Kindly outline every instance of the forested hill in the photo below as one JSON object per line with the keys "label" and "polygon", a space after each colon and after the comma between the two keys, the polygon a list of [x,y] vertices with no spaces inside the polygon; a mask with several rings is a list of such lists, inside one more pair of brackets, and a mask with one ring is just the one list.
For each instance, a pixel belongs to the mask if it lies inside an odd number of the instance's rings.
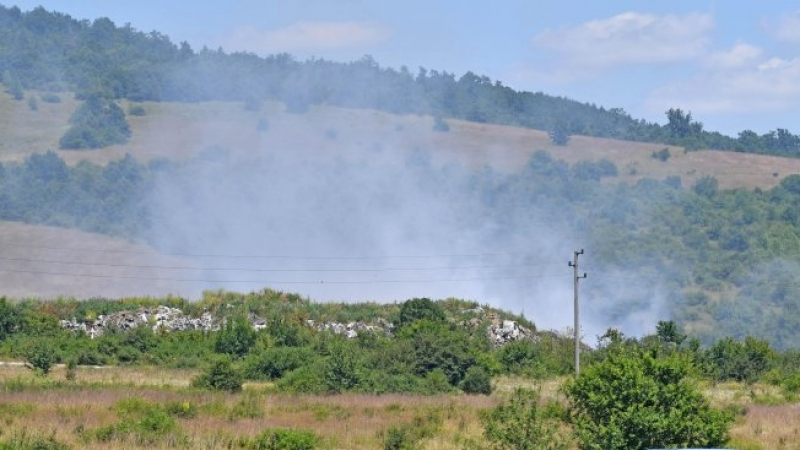
{"label": "forested hill", "polygon": [[119,27],[107,18],[80,20],[59,12],[50,12],[40,7],[28,12],[0,5],[0,71],[5,88],[18,99],[24,99],[26,89],[78,92],[79,99],[100,95],[117,99],[191,102],[213,100],[230,100],[254,103],[265,100],[281,100],[294,112],[303,112],[311,105],[323,104],[352,108],[369,108],[395,113],[414,113],[533,128],[569,135],[575,134],[678,145],[692,149],[707,148],[800,157],[800,137],[782,128],[762,135],[746,130],[734,138],[703,130],[703,124],[678,107],[667,112],[665,125],[634,119],[622,109],[602,107],[537,92],[517,91],[489,78],[469,72],[459,77],[452,73],[421,68],[414,74],[405,67],[398,69],[382,67],[368,55],[355,62],[341,63],[317,59],[298,61],[287,53],[263,57],[247,53],[226,53],[223,49],[194,51],[186,42],[175,44],[166,36],[156,31],[145,33],[126,25]]}

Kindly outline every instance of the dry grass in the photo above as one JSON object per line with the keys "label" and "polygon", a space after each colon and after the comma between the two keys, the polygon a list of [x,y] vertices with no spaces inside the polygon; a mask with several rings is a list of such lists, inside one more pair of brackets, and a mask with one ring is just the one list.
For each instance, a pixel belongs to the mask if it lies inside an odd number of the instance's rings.
{"label": "dry grass", "polygon": [[[215,449],[234,447],[239,439],[254,437],[270,427],[312,430],[323,441],[319,448],[342,449],[381,449],[386,429],[413,424],[438,423],[435,433],[421,442],[420,449],[443,450],[485,447],[479,415],[479,411],[495,406],[517,386],[539,389],[544,399],[562,401],[557,389],[564,380],[533,381],[520,378],[501,378],[496,381],[496,392],[491,396],[446,395],[436,396],[350,394],[334,396],[296,396],[264,392],[263,385],[250,385],[240,395],[196,391],[186,387],[194,372],[143,367],[79,368],[76,383],[63,382],[63,367],[56,368],[47,380],[39,377],[23,367],[3,365],[0,371],[0,439],[22,432],[38,436],[52,436],[74,448],[99,449],[173,448],[177,447]],[[705,386],[704,393],[717,407],[735,406],[744,412],[732,427],[730,447],[742,449],[800,449],[800,405],[783,401],[767,405],[759,403],[766,399],[778,399],[779,393],[769,386],[727,383]],[[115,406],[125,399],[140,399],[151,404],[188,403],[196,407],[196,417],[177,419],[178,432],[150,443],[137,443],[133,438],[99,441],[91,437],[93,431],[119,422]]]}
{"label": "dry grass", "polygon": [[[301,152],[303,158],[341,158],[357,160],[410,151],[426,151],[435,163],[458,161],[478,167],[491,166],[499,170],[515,170],[523,165],[535,150],[545,150],[569,163],[606,158],[614,162],[620,171],[620,180],[632,182],[644,177],[661,179],[671,176],[681,176],[684,186],[690,186],[701,175],[717,176],[721,187],[770,188],[788,174],[800,173],[800,160],[730,152],[706,151],[685,153],[682,148],[670,146],[671,158],[664,163],[653,158],[651,153],[664,149],[664,145],[577,136],[573,136],[567,146],[554,146],[544,131],[447,119],[451,130],[445,133],[434,131],[432,117],[412,115],[396,115],[370,110],[354,110],[323,106],[313,107],[305,114],[287,114],[279,102],[264,102],[260,111],[247,111],[241,102],[164,103],[144,102],[146,116],[127,116],[133,132],[129,143],[99,150],[57,151],[70,165],[85,159],[102,165],[128,153],[143,161],[158,158],[183,159],[210,148],[225,148],[233,154],[255,157],[277,151]],[[39,103],[39,111],[31,111],[25,101],[14,101],[8,94],[0,94],[0,135],[5,136],[0,146],[0,161],[17,161],[31,153],[58,149],[58,141],[68,125],[68,118],[79,103],[69,94],[61,94],[62,102],[57,104]],[[268,121],[269,128],[261,133],[256,126],[261,119]],[[130,103],[121,100],[121,107],[126,111]]]}
{"label": "dry grass", "polygon": [[[312,430],[323,441],[321,448],[342,449],[378,449],[383,447],[383,434],[389,427],[406,425],[418,420],[434,417],[442,422],[434,436],[425,441],[425,448],[456,448],[453,443],[469,440],[480,442],[481,431],[477,412],[498,403],[495,397],[458,395],[448,396],[375,395],[353,394],[334,396],[298,396],[262,393],[252,388],[239,395],[201,392],[183,387],[192,374],[187,372],[147,368],[116,367],[104,369],[79,368],[77,384],[61,383],[59,387],[44,387],[48,382],[20,366],[0,366],[0,437],[26,432],[33,435],[50,436],[75,448],[89,449],[174,448],[176,438],[168,436],[155,442],[138,444],[131,439],[100,441],[90,438],[92,431],[120,421],[114,406],[125,399],[136,398],[154,404],[163,405],[173,402],[187,402],[197,407],[197,417],[178,419],[180,441],[190,448],[222,449],[234,444],[241,438],[251,438],[270,428],[286,428]],[[247,411],[242,416],[233,413],[242,403]],[[52,380],[63,376],[61,368],[50,374]],[[256,410],[248,416],[247,410]]]}

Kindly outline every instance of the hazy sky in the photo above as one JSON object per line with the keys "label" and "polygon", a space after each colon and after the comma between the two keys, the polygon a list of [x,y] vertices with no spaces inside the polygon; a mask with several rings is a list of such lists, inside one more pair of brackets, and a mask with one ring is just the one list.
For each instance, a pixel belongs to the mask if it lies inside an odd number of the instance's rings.
{"label": "hazy sky", "polygon": [[25,11],[40,5],[84,20],[107,16],[118,25],[129,23],[138,30],[163,32],[175,42],[188,41],[194,49],[222,47],[226,51],[245,51],[263,55],[286,51],[302,59],[313,57],[347,62],[370,54],[380,65],[396,68],[405,65],[414,73],[421,67],[454,73],[458,78],[468,70],[486,76],[519,90],[540,91],[606,107],[622,107],[635,117],[665,123],[664,110],[675,106],[689,111],[709,129],[733,135],[746,128],[762,133],[781,127],[800,133],[800,4],[789,2],[701,2],[561,0],[557,2],[534,0],[453,1],[387,0],[235,0],[229,1],[143,0],[18,0],[15,4]]}

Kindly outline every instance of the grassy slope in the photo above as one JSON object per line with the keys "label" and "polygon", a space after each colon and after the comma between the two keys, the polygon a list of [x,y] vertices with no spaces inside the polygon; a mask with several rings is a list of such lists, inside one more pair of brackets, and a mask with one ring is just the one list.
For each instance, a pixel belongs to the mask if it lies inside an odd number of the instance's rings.
{"label": "grassy slope", "polygon": [[[800,172],[800,160],[747,154],[711,151],[685,153],[681,148],[670,148],[672,157],[664,163],[650,156],[665,146],[660,145],[573,136],[567,146],[559,147],[551,144],[546,133],[536,130],[449,120],[450,132],[434,132],[432,117],[410,115],[398,116],[376,111],[315,107],[304,114],[286,114],[281,103],[266,102],[259,111],[246,111],[241,103],[145,103],[146,116],[128,118],[134,134],[128,144],[99,150],[57,151],[70,165],[84,159],[100,164],[120,158],[128,152],[141,161],[159,158],[181,159],[212,148],[225,148],[235,155],[289,150],[302,158],[334,157],[346,161],[380,156],[390,152],[415,150],[423,152],[438,164],[456,161],[474,166],[490,165],[498,170],[511,171],[523,165],[534,151],[542,149],[570,163],[607,158],[616,164],[620,172],[619,180],[633,182],[642,177],[661,179],[670,176],[680,176],[687,187],[702,175],[716,175],[722,188],[743,187],[772,187],[785,175]],[[179,258],[158,257],[144,245],[76,231],[3,223],[0,229],[0,243],[5,252],[0,257],[0,280],[4,295],[51,297],[62,295],[80,297],[101,295],[111,297],[170,293],[192,297],[199,287],[190,281],[166,282],[148,278],[199,278],[201,272],[172,269],[143,269],[132,278],[124,279],[110,277],[121,272],[109,264],[140,264],[187,267],[193,263]],[[31,153],[57,149],[59,139],[68,126],[68,118],[79,103],[68,94],[61,94],[62,103],[53,104],[38,101],[38,111],[30,110],[27,101],[14,101],[8,94],[0,93],[0,162],[19,161]],[[55,262],[37,265],[19,260],[24,257],[50,261],[78,259],[88,264],[81,269],[100,277],[73,277],[52,275],[44,277],[18,270],[42,271],[57,274],[73,269]],[[99,252],[76,252],[40,247],[69,248],[124,248],[138,254]],[[259,132],[256,127],[261,119],[268,124],[267,130]]]}

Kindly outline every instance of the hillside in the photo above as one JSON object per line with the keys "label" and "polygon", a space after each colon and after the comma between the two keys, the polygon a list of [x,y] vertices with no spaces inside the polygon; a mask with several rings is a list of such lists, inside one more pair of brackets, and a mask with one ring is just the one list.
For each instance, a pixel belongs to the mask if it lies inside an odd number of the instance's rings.
{"label": "hillside", "polygon": [[[573,135],[566,146],[553,145],[544,131],[448,119],[448,131],[435,131],[433,117],[314,105],[303,113],[289,113],[281,102],[263,102],[256,111],[239,102],[119,102],[126,112],[131,105],[144,107],[145,116],[126,116],[133,132],[128,143],[95,150],[54,150],[78,102],[62,93],[60,103],[39,102],[38,109],[0,94],[2,149],[0,156],[8,176],[24,169],[34,171],[4,191],[7,201],[17,185],[46,176],[46,166],[28,163],[28,156],[51,150],[71,168],[57,187],[44,185],[0,209],[13,220],[85,230],[6,224],[7,240],[23,247],[4,263],[6,296],[75,296],[178,295],[196,299],[204,289],[227,289],[245,292],[267,286],[300,293],[322,301],[398,301],[417,296],[468,298],[523,312],[545,327],[561,328],[570,323],[568,312],[557,306],[571,295],[568,273],[557,268],[575,247],[585,247],[594,278],[586,283],[587,298],[596,298],[593,324],[586,324],[589,339],[611,325],[634,331],[644,327],[636,314],[646,314],[649,321],[673,317],[689,331],[709,339],[742,326],[742,319],[724,312],[730,306],[760,302],[778,287],[757,288],[774,269],[775,258],[793,260],[797,231],[786,232],[793,198],[782,185],[789,175],[800,172],[800,159],[718,151],[685,151],[678,147]],[[103,248],[126,247],[116,254],[68,254],[59,248]],[[652,286],[643,290],[630,282],[620,291],[619,277],[655,277]],[[771,322],[750,322],[750,334]],[[794,337],[783,336],[779,345],[793,345]],[[51,197],[56,192],[76,192],[60,199]],[[652,256],[636,251],[643,246],[651,248]],[[780,317],[783,305],[776,305],[774,318]],[[668,148],[669,158],[653,157]],[[25,212],[42,201],[41,210]]]}
{"label": "hillside", "polygon": [[[68,126],[68,119],[79,103],[71,94],[62,94],[60,103],[39,102],[38,110],[32,111],[24,101],[16,101],[8,95],[0,95],[0,158],[1,162],[20,161],[28,155],[53,150],[68,163],[73,165],[82,160],[103,164],[130,154],[140,161],[162,158],[183,159],[216,147],[240,155],[290,148],[294,152],[307,152],[309,158],[332,154],[357,160],[365,155],[418,150],[428,153],[439,165],[454,160],[474,167],[489,166],[502,171],[513,171],[524,165],[536,150],[546,150],[555,158],[571,163],[608,159],[619,167],[619,181],[634,182],[644,178],[659,179],[675,176],[682,178],[684,186],[691,186],[701,176],[715,176],[722,188],[773,188],[784,176],[800,172],[800,160],[766,155],[708,150],[685,152],[682,147],[584,136],[572,136],[566,146],[553,145],[545,131],[449,119],[449,132],[434,131],[432,116],[398,115],[377,111],[318,106],[302,114],[287,113],[282,102],[264,102],[258,111],[249,111],[239,102],[172,103],[168,102],[120,103],[126,111],[131,104],[144,106],[146,116],[127,116],[133,133],[128,143],[99,150],[58,150],[58,141]],[[666,162],[655,159],[652,153],[670,148],[670,157]],[[267,124],[267,129],[258,131],[259,120]]]}

